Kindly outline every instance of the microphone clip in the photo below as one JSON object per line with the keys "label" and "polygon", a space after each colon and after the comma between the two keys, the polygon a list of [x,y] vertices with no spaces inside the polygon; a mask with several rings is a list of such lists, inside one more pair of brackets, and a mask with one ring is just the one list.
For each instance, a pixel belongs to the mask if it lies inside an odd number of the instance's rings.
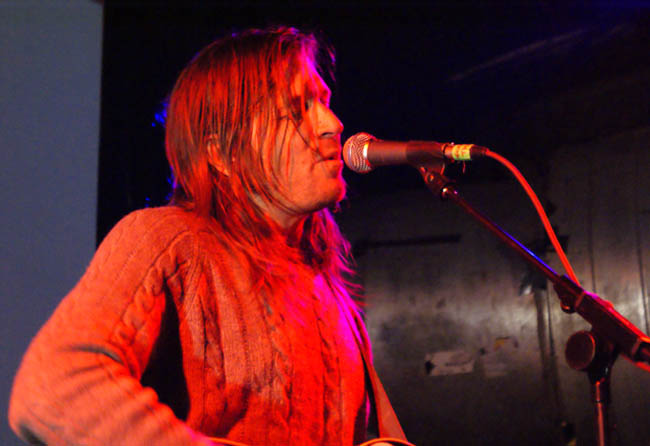
{"label": "microphone clip", "polygon": [[442,200],[446,199],[447,194],[456,192],[453,181],[444,176],[444,171],[448,163],[447,160],[441,160],[433,162],[429,164],[418,167],[418,170],[422,177],[426,185],[433,194],[440,197]]}

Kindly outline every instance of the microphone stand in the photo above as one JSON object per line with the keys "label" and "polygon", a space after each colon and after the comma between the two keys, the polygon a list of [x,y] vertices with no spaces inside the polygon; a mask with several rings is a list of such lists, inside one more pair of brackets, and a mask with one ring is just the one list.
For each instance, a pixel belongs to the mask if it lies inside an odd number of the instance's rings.
{"label": "microphone stand", "polygon": [[428,188],[443,200],[453,201],[519,254],[551,281],[560,301],[562,310],[567,313],[576,312],[591,324],[591,330],[574,333],[567,342],[565,353],[567,362],[572,368],[587,373],[591,387],[598,446],[608,446],[610,442],[610,429],[608,417],[608,410],[610,399],[610,372],[618,355],[622,354],[638,366],[647,370],[650,363],[650,338],[616,311],[611,303],[592,293],[587,292],[566,276],[560,276],[545,263],[527,248],[463,199],[451,181],[443,175],[445,164],[441,163],[424,166],[418,168]]}

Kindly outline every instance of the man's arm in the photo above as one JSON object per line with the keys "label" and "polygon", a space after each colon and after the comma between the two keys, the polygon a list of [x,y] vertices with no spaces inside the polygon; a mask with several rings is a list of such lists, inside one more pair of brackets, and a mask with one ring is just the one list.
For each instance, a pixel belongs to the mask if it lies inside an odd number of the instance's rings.
{"label": "man's arm", "polygon": [[144,388],[139,381],[158,337],[165,308],[165,279],[187,265],[174,260],[176,247],[183,234],[169,232],[169,221],[154,219],[146,211],[132,214],[121,221],[101,245],[83,278],[64,300],[30,345],[16,376],[11,398],[9,416],[11,426],[21,438],[33,444],[64,445],[78,444],[91,445],[165,445],[210,445],[210,441],[176,418],[170,408],[158,402],[158,397],[152,389]]}

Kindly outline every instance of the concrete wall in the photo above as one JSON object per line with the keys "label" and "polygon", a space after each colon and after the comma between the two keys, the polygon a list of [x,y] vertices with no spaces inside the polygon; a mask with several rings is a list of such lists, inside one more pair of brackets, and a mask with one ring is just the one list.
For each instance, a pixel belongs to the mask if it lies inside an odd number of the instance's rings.
{"label": "concrete wall", "polygon": [[[377,368],[409,439],[419,445],[450,444],[493,445],[497,444],[562,445],[577,437],[577,444],[595,444],[590,389],[587,376],[568,367],[564,355],[565,343],[573,332],[590,328],[580,316],[562,313],[556,293],[541,276],[532,273],[523,260],[452,203],[443,203],[423,187],[419,190],[402,191],[353,203],[342,215],[342,226],[354,245],[368,299],[367,320]],[[559,238],[567,244],[567,254],[583,287],[612,302],[620,313],[647,334],[649,322],[650,247],[648,181],[650,128],[642,127],[579,144],[559,146],[550,156],[548,177],[540,179],[523,169],[542,200],[555,210],[551,217]],[[514,178],[509,181],[464,184],[461,176],[458,187],[463,196],[550,264],[561,275],[565,271],[548,245],[534,209]],[[646,444],[650,435],[650,374],[619,358],[613,370],[611,415],[618,428],[614,435],[620,445]]]}

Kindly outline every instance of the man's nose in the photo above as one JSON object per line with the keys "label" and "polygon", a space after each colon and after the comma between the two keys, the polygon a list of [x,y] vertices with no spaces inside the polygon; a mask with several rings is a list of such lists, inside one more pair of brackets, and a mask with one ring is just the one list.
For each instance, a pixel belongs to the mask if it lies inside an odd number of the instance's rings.
{"label": "man's nose", "polygon": [[343,132],[344,126],[338,118],[330,108],[323,104],[319,104],[318,129],[318,136],[321,138],[331,137],[339,135]]}

